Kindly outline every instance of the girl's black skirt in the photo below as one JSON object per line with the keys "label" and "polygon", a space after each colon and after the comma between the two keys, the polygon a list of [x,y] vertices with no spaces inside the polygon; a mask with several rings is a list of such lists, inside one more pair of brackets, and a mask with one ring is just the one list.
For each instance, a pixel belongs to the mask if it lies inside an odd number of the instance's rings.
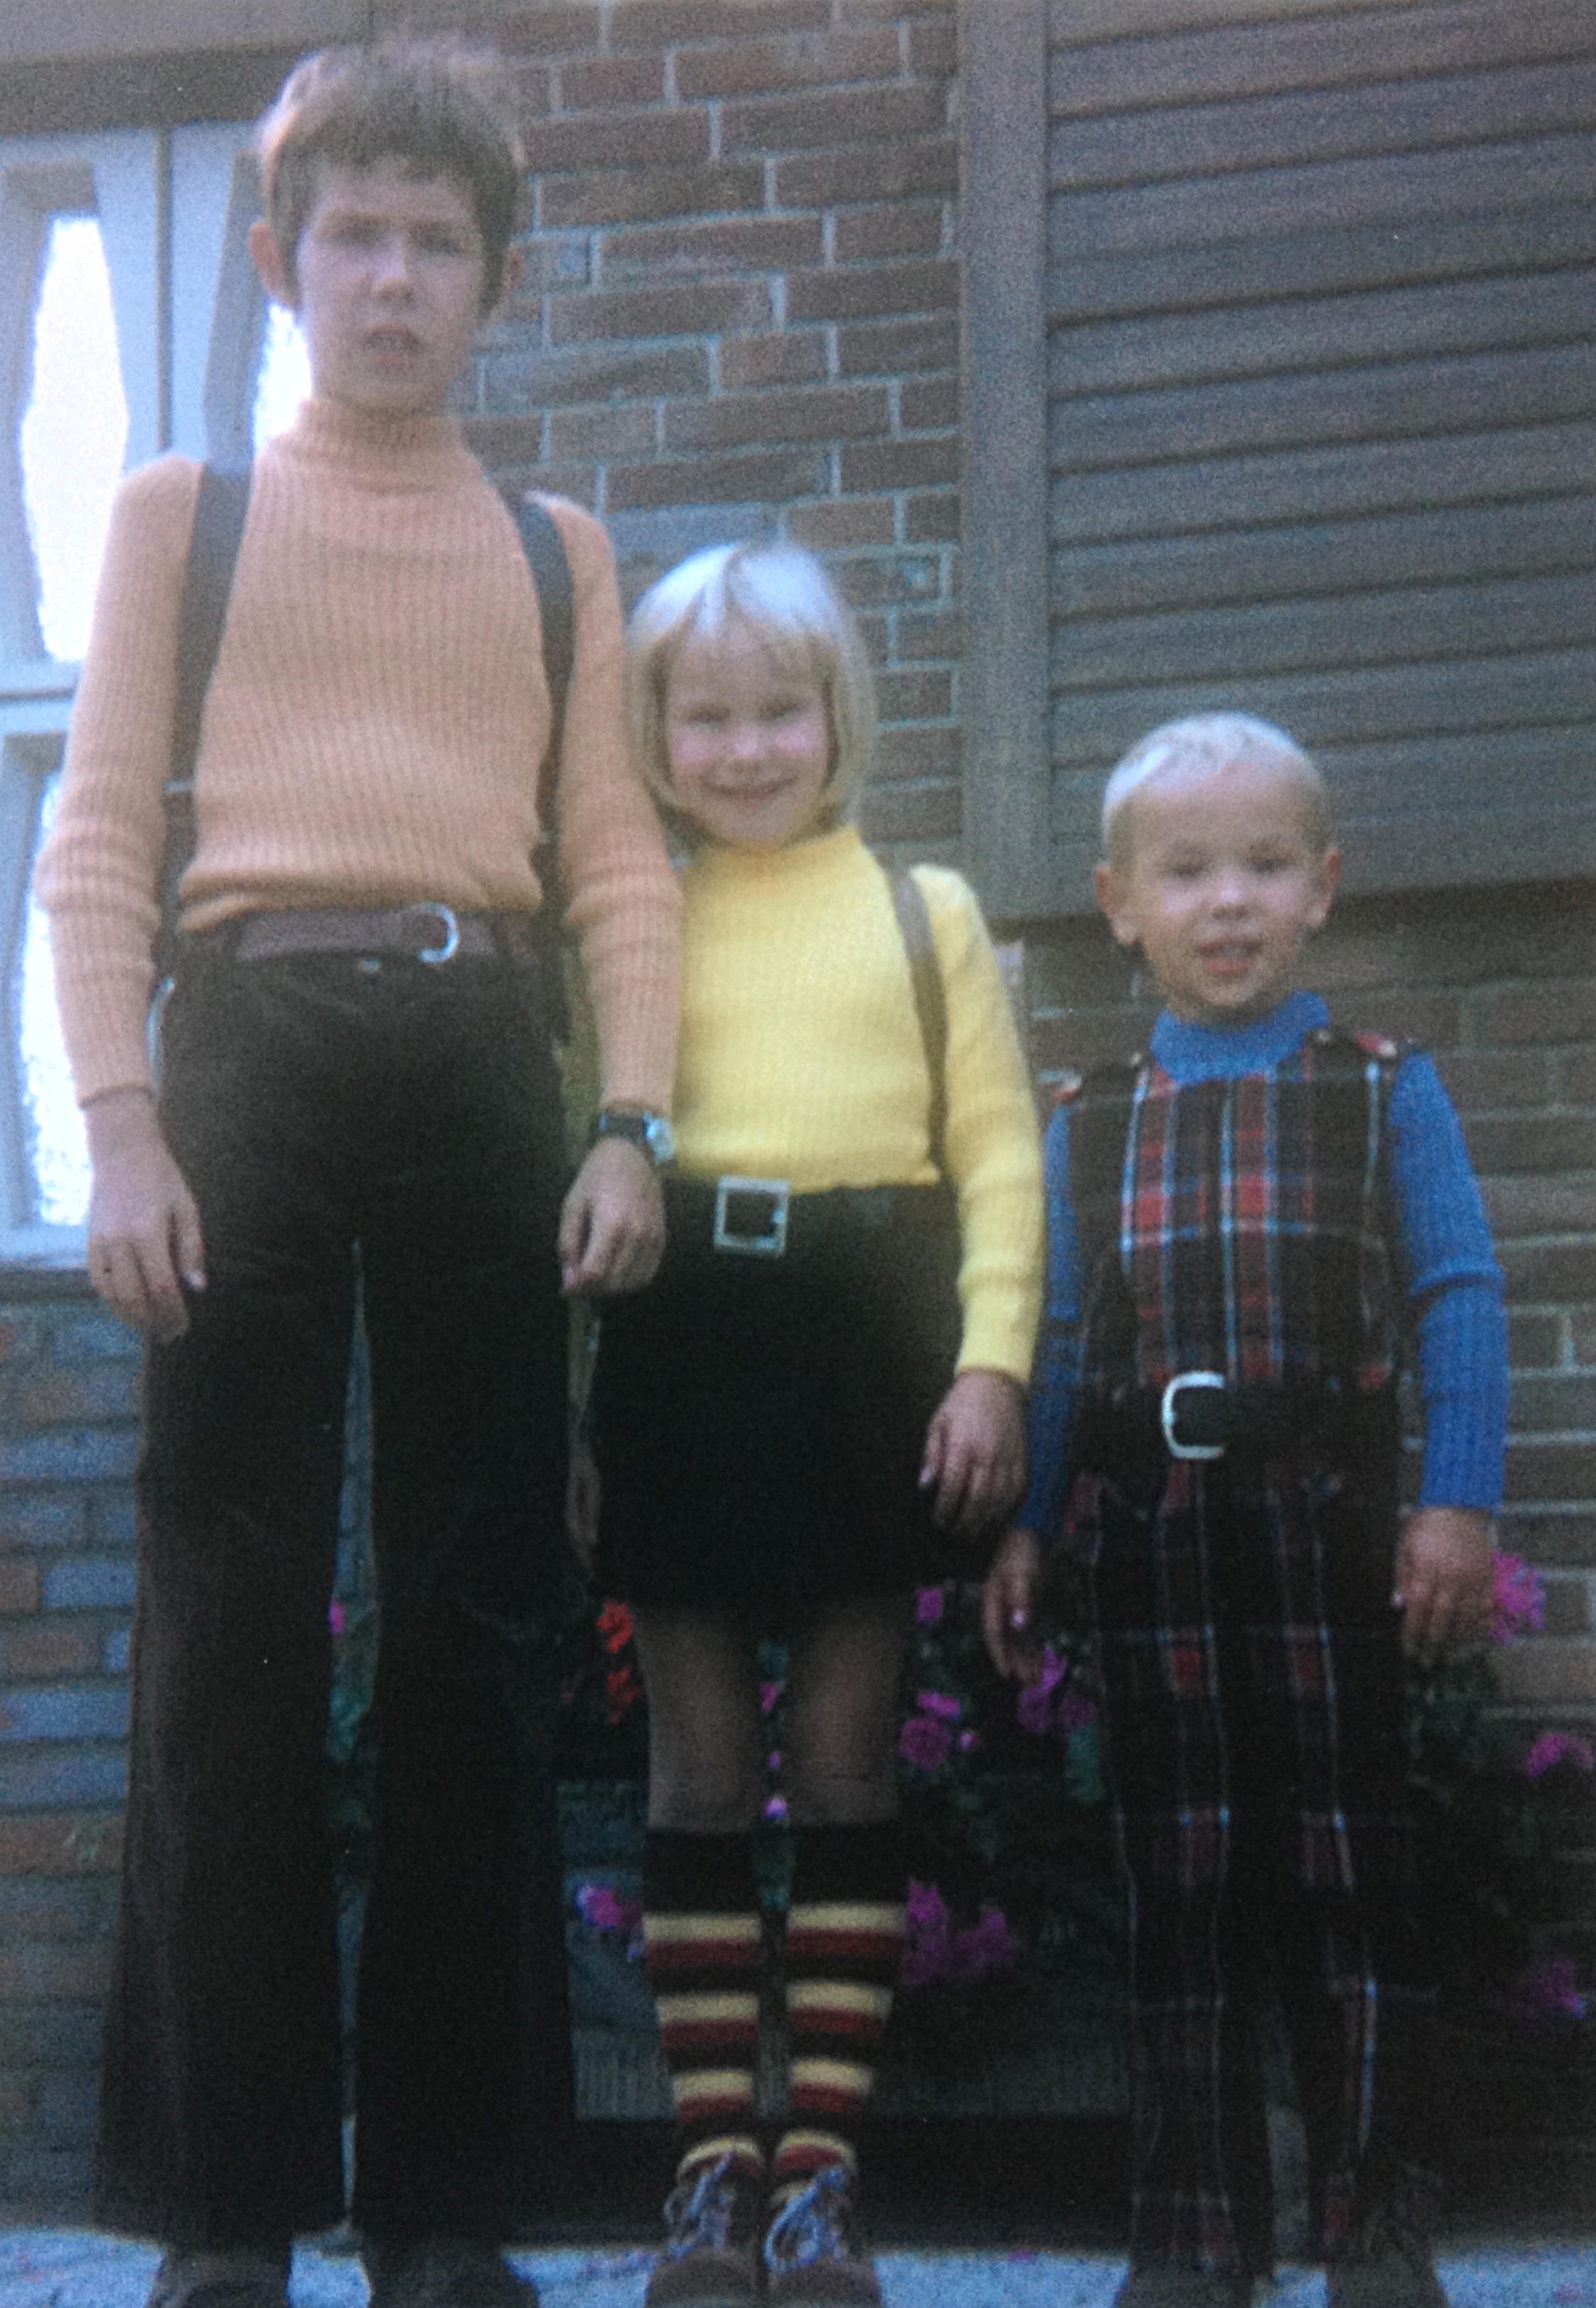
{"label": "girl's black skirt", "polygon": [[782,1249],[768,1248],[781,1224],[773,1195],[731,1191],[723,1199],[717,1247],[716,1183],[675,1177],[666,1182],[667,1248],[659,1276],[644,1293],[605,1302],[591,1404],[592,1434],[603,1486],[596,1574],[605,1592],[639,1604],[732,1610],[777,1626],[827,1604],[980,1572],[983,1564],[935,1530],[918,1481],[930,1418],[950,1384],[960,1330],[957,1202],[947,1186],[852,1189],[790,1197]]}

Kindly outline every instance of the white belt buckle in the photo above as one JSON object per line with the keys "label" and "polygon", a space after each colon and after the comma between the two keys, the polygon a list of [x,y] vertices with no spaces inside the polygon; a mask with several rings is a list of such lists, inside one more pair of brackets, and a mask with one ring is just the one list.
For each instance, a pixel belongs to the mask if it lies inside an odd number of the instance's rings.
{"label": "white belt buckle", "polygon": [[1159,1417],[1162,1433],[1171,1457],[1186,1461],[1213,1461],[1223,1457],[1224,1443],[1187,1444],[1177,1442],[1175,1432],[1176,1399],[1180,1391],[1189,1388],[1224,1391],[1227,1382],[1222,1373],[1202,1370],[1179,1373],[1165,1384],[1160,1400]]}
{"label": "white belt buckle", "polygon": [[[722,1176],[716,1184],[712,1237],[715,1249],[742,1254],[778,1256],[785,1253],[791,1188],[788,1180]],[[769,1198],[773,1207],[765,1230],[749,1235],[734,1231],[729,1227],[729,1205],[734,1195],[753,1193]]]}

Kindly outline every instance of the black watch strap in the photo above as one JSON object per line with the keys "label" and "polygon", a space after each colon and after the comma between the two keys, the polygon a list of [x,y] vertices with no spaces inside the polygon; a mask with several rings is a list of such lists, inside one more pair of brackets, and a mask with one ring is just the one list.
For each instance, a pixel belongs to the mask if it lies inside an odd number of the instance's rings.
{"label": "black watch strap", "polygon": [[594,1130],[595,1141],[615,1137],[640,1148],[657,1168],[670,1162],[674,1157],[674,1141],[669,1118],[648,1110],[607,1107],[600,1110]]}

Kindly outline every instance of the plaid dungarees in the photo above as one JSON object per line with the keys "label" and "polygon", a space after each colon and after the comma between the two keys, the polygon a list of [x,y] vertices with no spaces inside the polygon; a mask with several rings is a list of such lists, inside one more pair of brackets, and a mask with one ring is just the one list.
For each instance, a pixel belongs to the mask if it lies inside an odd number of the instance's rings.
{"label": "plaid dungarees", "polygon": [[[1324,1029],[1266,1071],[1180,1085],[1151,1059],[1089,1079],[1071,1115],[1071,1165],[1085,1287],[1081,1435],[1071,1525],[1093,1555],[1105,1684],[1110,1763],[1131,1924],[1134,2103],[1133,2261],[1265,2272],[1274,2264],[1267,2142],[1253,2020],[1259,1981],[1273,1971],[1284,2004],[1309,2142],[1314,2229],[1320,2251],[1334,2257],[1376,2193],[1394,2185],[1394,2139],[1412,2120],[1388,2092],[1404,1847],[1401,1829],[1403,1662],[1391,1593],[1399,1448],[1394,1390],[1398,1296],[1386,1163],[1387,1106],[1395,1054],[1389,1046]],[[1205,1463],[1173,1460],[1158,1445],[1132,1463],[1091,1464],[1092,1405],[1155,1395],[1178,1371],[1220,1372],[1231,1386],[1302,1388],[1305,1403],[1337,1405],[1333,1437],[1307,1418],[1300,1437]]]}

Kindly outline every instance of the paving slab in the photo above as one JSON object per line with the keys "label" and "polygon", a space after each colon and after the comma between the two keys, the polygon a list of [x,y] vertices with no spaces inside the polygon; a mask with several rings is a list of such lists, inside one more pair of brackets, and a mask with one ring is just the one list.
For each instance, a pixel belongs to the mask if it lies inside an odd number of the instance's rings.
{"label": "paving slab", "polygon": [[[877,2256],[886,2308],[1109,2308],[1126,2263],[1117,2255],[1022,2250],[1009,2253],[886,2252]],[[33,2229],[0,2234],[0,2308],[142,2308],[158,2257],[153,2251],[82,2230]],[[1453,2308],[1596,2308],[1596,2243],[1572,2240],[1557,2243],[1489,2246],[1441,2255],[1440,2267]],[[652,2255],[641,2249],[550,2250],[514,2255],[516,2267],[536,2280],[544,2308],[639,2308]],[[291,2308],[365,2308],[365,2289],[357,2261],[348,2255],[302,2250],[296,2253],[290,2292]],[[1267,2297],[1267,2308],[1323,2308],[1324,2282],[1317,2270],[1286,2270]]]}

